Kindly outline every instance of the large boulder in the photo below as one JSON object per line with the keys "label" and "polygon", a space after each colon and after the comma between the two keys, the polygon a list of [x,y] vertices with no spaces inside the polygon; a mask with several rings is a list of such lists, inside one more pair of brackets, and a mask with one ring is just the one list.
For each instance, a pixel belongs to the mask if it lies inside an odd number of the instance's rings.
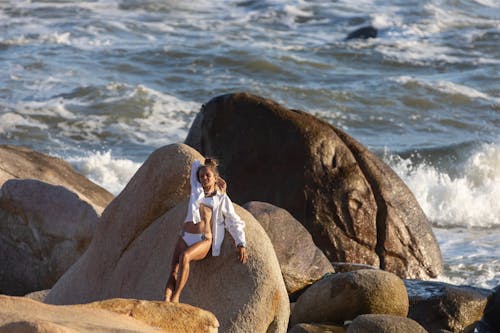
{"label": "large boulder", "polygon": [[107,300],[94,302],[86,305],[86,307],[106,310],[120,314],[126,315],[145,323],[150,326],[159,328],[166,332],[173,333],[217,333],[219,325],[216,317],[208,311],[186,304],[157,301],[149,301],[129,299],[111,299]]}
{"label": "large boulder", "polygon": [[100,214],[113,198],[112,194],[75,171],[68,163],[58,158],[37,152],[25,147],[6,145],[0,145],[0,186],[6,181],[10,179],[36,179],[50,184],[63,186],[75,193],[80,197],[80,199],[89,203]]}
{"label": "large boulder", "polygon": [[146,324],[131,317],[96,308],[89,307],[85,305],[63,306],[57,306],[44,304],[27,298],[0,295],[0,333],[89,333],[93,332],[110,333],[131,333],[129,332],[146,333],[161,332],[163,331]]}
{"label": "large boulder", "polygon": [[346,321],[352,320],[360,314],[388,314],[406,317],[408,310],[408,298],[404,283],[400,278],[393,274],[385,271],[368,269],[344,273],[331,274],[309,287],[298,299],[293,308],[290,319],[290,325],[301,323],[321,323],[330,322],[342,324]]}
{"label": "large boulder", "polygon": [[[171,257],[187,210],[190,166],[193,159],[203,159],[196,151],[185,145],[171,145],[155,151],[138,171],[123,191],[105,210],[92,242],[85,254],[56,284],[46,298],[46,303],[71,304],[114,298],[128,298],[152,300],[163,300],[165,286],[170,269]],[[222,247],[221,255],[217,257],[209,256],[202,261],[191,263],[189,279],[179,301],[211,311],[218,318],[221,332],[285,332],[289,315],[289,302],[277,259],[270,240],[263,229],[250,213],[235,205],[236,211],[246,223],[247,249],[250,256],[246,265],[238,262],[234,243],[227,232]]]}
{"label": "large boulder", "polygon": [[91,205],[81,200],[76,194],[61,186],[57,186],[31,179],[18,180],[13,178],[4,183],[0,190],[0,293],[11,295],[24,295],[29,292],[50,288],[83,253],[89,244],[98,221],[98,215]]}
{"label": "large boulder", "polygon": [[473,328],[483,316],[488,301],[488,297],[493,293],[490,290],[466,286],[457,286],[441,282],[412,280],[405,280],[405,284],[408,292],[410,306],[408,316],[418,322],[431,333],[436,333],[443,329],[455,332],[461,332],[467,328]]}
{"label": "large boulder", "polygon": [[214,98],[204,105],[194,121],[185,142],[207,156],[215,156],[221,160],[221,174],[231,185],[230,191],[235,203],[243,203],[254,200],[268,202],[288,211],[310,231],[316,244],[333,261],[362,263],[376,266],[404,277],[421,278],[436,277],[442,270],[442,261],[439,247],[431,228],[422,210],[411,192],[395,172],[361,144],[337,128],[305,112],[288,109],[272,101],[245,93],[224,95]]}
{"label": "large boulder", "polygon": [[423,333],[427,333],[427,331],[415,321],[409,318],[398,316],[383,314],[367,314],[356,317],[351,323],[345,333]]}
{"label": "large boulder", "polygon": [[252,201],[245,204],[243,207],[251,213],[262,226],[271,240],[279,262],[288,294],[292,294],[310,285],[321,278],[327,273],[332,273],[334,270],[331,264],[324,254],[315,245],[309,232],[289,213],[285,210],[268,203]]}

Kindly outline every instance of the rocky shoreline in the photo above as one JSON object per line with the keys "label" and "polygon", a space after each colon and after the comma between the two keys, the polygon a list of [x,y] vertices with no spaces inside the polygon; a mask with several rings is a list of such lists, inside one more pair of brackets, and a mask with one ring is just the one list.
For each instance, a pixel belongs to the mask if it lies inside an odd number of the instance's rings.
{"label": "rocky shoreline", "polygon": [[[492,290],[428,281],[442,272],[441,253],[429,223],[412,194],[391,169],[359,143],[338,129],[302,111],[290,110],[269,100],[243,93],[216,97],[203,106],[184,143],[168,145],[153,152],[116,198],[73,170],[66,162],[22,147],[0,146],[0,295],[0,332],[280,332],[500,332],[499,287]],[[220,257],[210,257],[192,265],[191,274],[180,304],[161,302],[174,244],[184,217],[189,191],[189,170],[191,162],[204,156],[216,156],[223,162],[221,172],[226,180],[237,212],[246,222],[249,261],[245,266],[237,263],[231,238],[226,236]]]}

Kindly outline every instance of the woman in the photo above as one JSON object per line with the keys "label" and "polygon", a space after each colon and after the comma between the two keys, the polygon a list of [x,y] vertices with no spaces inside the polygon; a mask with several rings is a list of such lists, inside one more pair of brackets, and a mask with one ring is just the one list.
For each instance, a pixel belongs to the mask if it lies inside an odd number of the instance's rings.
{"label": "woman", "polygon": [[182,232],[177,242],[172,259],[172,266],[169,278],[166,285],[165,296],[165,301],[179,302],[180,294],[188,279],[190,262],[205,259],[211,247],[213,256],[219,256],[224,236],[224,226],[226,227],[234,239],[238,250],[238,258],[240,262],[246,263],[247,257],[245,246],[245,235],[244,228],[245,224],[235,212],[231,201],[225,192],[226,182],[219,176],[216,161],[207,158],[203,166],[198,160],[193,162],[191,170],[191,192],[187,215],[183,224]]}

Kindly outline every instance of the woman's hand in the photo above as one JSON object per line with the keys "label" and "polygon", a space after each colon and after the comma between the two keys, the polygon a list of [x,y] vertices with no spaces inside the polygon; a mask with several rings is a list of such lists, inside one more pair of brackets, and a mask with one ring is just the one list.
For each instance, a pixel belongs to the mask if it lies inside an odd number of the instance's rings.
{"label": "woman's hand", "polygon": [[242,246],[239,246],[237,247],[238,251],[238,258],[241,263],[245,264],[247,261],[248,257],[247,253],[246,248]]}
{"label": "woman's hand", "polygon": [[226,183],[224,179],[220,177],[218,177],[216,181],[216,185],[217,185],[221,192],[226,193],[227,184]]}

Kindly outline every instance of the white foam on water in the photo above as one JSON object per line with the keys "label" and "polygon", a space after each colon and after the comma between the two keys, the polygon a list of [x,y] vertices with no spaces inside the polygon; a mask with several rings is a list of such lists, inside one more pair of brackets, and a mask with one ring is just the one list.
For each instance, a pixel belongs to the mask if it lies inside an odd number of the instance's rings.
{"label": "white foam on water", "polygon": [[457,285],[468,285],[485,288],[493,288],[500,284],[500,228],[481,230],[475,230],[460,228],[434,228],[434,232],[439,243],[443,258],[444,264],[444,274],[436,278],[435,280],[449,283]]}
{"label": "white foam on water", "polygon": [[148,100],[151,105],[145,109],[142,117],[138,117],[110,125],[110,130],[122,133],[126,133],[131,140],[136,143],[145,144],[157,147],[168,143],[184,141],[188,131],[189,126],[200,107],[199,103],[185,101],[170,95],[162,93],[142,85],[138,85],[129,92],[129,97],[134,99],[141,98]]}
{"label": "white foam on water", "polygon": [[14,132],[15,132],[21,127],[35,128],[43,130],[48,128],[47,124],[42,123],[31,118],[14,112],[9,112],[0,114],[0,134],[5,134],[8,138],[12,136]]}
{"label": "white foam on water", "polygon": [[497,104],[500,104],[500,98],[482,92],[476,89],[469,87],[465,85],[443,80],[430,80],[408,76],[401,76],[396,78],[390,79],[396,82],[404,85],[407,84],[414,84],[422,87],[426,87],[440,92],[441,93],[451,95],[458,95],[466,97],[470,99],[482,99],[490,101]]}
{"label": "white foam on water", "polygon": [[425,163],[415,165],[410,159],[403,159],[397,156],[391,156],[388,160],[389,164],[403,180],[414,194],[417,200],[431,222],[436,226],[445,227],[461,226],[467,228],[475,227],[490,228],[500,226],[500,206],[498,202],[500,195],[500,144],[484,144],[467,159],[460,167],[460,174],[454,178],[446,172]]}
{"label": "white foam on water", "polygon": [[113,156],[112,150],[102,152],[90,152],[82,156],[64,157],[64,159],[74,167],[77,171],[115,195],[122,191],[125,186],[142,164],[123,158]]}

